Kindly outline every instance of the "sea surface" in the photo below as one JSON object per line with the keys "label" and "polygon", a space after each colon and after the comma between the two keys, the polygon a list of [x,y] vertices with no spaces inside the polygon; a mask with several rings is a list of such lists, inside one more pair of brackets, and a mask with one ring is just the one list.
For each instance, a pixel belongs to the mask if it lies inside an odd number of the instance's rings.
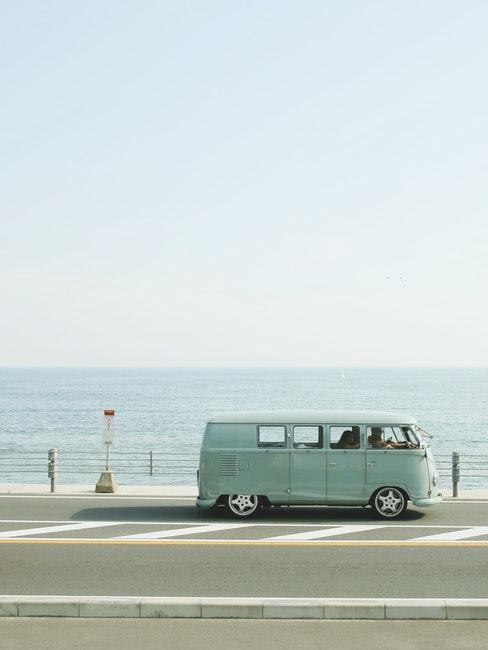
{"label": "sea surface", "polygon": [[[116,411],[113,462],[120,484],[194,484],[202,433],[207,419],[225,411],[257,409],[372,409],[394,410],[415,416],[423,428],[435,437],[431,442],[435,457],[447,460],[443,475],[448,472],[447,459],[453,450],[461,452],[464,464],[460,488],[488,488],[488,368],[427,369],[337,368],[127,369],[115,368],[0,368],[0,482],[47,482],[47,452],[51,447],[59,450],[60,468],[59,481],[65,483],[95,483],[105,462],[102,446],[103,410],[111,407]],[[149,475],[149,451],[153,451],[153,476]],[[447,476],[442,484],[450,485]]]}

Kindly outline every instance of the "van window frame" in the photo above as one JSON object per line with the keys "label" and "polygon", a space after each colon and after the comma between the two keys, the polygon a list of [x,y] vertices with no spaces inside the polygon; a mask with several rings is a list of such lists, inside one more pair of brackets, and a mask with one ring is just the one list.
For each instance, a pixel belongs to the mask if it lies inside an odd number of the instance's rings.
{"label": "van window frame", "polygon": [[[416,446],[410,449],[408,447],[402,448],[387,448],[383,447],[379,448],[375,448],[371,446],[368,440],[368,429],[371,429],[375,427],[383,429],[383,431],[386,429],[391,429],[394,436],[398,443],[397,437],[394,431],[395,427],[401,428],[404,427],[409,427],[409,434],[412,435],[411,425],[405,424],[389,424],[369,423],[365,425],[365,438],[366,448],[368,452],[372,451],[376,452],[397,451],[402,451],[416,449],[420,448],[420,443],[414,439],[414,442],[417,442]],[[383,443],[385,440],[383,437]],[[407,440],[407,437],[404,438]]]}
{"label": "van window frame", "polygon": [[[363,451],[368,448],[366,443],[365,445],[363,433],[366,425],[362,424],[342,423],[331,423],[327,425],[327,444],[326,449],[329,451],[335,451],[354,452]],[[341,427],[345,429],[351,429],[351,431],[353,427],[359,427],[359,446],[356,448],[349,448],[331,447],[331,427]]]}
{"label": "van window frame", "polygon": [[[326,427],[326,425],[315,423],[295,423],[290,426],[290,436],[292,439],[291,448],[295,450],[305,449],[303,450],[317,449],[324,450],[324,442],[326,437],[324,434]],[[319,432],[318,444],[299,443],[307,446],[297,447],[295,444],[295,427],[314,428],[318,428]]]}
{"label": "van window frame", "polygon": [[[256,424],[256,447],[259,449],[288,449],[289,445],[290,433],[289,435],[288,425],[281,423],[268,423],[264,424]],[[259,433],[260,428],[266,428],[269,427],[278,427],[284,429],[284,444],[266,443],[260,442]]]}

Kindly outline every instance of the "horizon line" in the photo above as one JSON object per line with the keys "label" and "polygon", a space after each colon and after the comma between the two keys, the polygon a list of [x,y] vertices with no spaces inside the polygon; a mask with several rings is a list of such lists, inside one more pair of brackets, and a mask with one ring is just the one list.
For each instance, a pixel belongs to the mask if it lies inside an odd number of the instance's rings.
{"label": "horizon line", "polygon": [[344,370],[359,369],[478,369],[476,370],[488,369],[488,365],[350,365],[238,365],[153,365],[65,365],[0,365],[0,370],[43,369],[77,369],[82,370],[86,369],[141,370],[241,370],[277,369],[296,370],[304,369],[309,370],[334,369]]}

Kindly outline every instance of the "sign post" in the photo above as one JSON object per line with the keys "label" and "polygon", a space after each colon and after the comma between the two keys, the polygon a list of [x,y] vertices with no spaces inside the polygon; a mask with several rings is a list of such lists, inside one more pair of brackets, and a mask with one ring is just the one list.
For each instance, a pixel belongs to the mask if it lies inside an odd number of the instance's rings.
{"label": "sign post", "polygon": [[114,437],[113,418],[115,414],[115,411],[111,409],[104,409],[104,416],[105,424],[103,434],[103,443],[106,447],[106,463],[105,470],[108,471],[110,470],[110,462],[111,448],[114,441]]}
{"label": "sign post", "polygon": [[105,469],[101,474],[100,478],[94,491],[102,493],[114,493],[117,488],[117,482],[114,473],[110,470],[111,454],[111,450],[114,440],[114,432],[113,419],[115,415],[115,411],[112,409],[104,409],[104,425],[102,441],[105,446],[105,450],[106,454],[105,459]]}

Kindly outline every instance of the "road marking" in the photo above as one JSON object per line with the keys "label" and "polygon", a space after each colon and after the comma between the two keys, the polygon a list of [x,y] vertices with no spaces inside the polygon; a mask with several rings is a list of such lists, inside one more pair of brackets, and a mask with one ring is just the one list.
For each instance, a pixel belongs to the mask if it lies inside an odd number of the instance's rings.
{"label": "road marking", "polygon": [[152,500],[175,501],[190,501],[195,502],[197,497],[196,494],[194,497],[182,496],[181,497],[175,496],[171,497],[159,496],[146,496],[142,495],[124,496],[112,494],[98,495],[94,494],[82,495],[78,494],[68,495],[47,494],[43,495],[35,494],[15,494],[0,494],[0,498],[13,498],[42,499],[47,499],[51,500],[56,499],[90,499],[129,500],[137,500],[141,501]]}
{"label": "road marking", "polygon": [[83,522],[81,523],[74,523],[55,526],[49,526],[7,531],[0,532],[0,539],[19,537],[56,532],[63,532],[83,529],[98,528],[107,526],[120,525],[118,522],[114,523],[100,522]]}
{"label": "road marking", "polygon": [[284,540],[310,540],[314,539],[334,536],[373,530],[384,528],[384,526],[378,525],[346,525],[332,528],[315,530],[292,534],[266,538],[268,541],[277,540],[277,541]]}
{"label": "road marking", "polygon": [[25,538],[11,539],[5,538],[0,540],[0,544],[41,544],[64,545],[74,544],[83,545],[161,545],[184,546],[249,546],[272,547],[282,546],[291,547],[431,547],[459,547],[463,548],[476,547],[488,547],[488,540],[445,541],[411,540],[308,540],[296,541],[244,540],[232,540],[200,539],[196,540],[158,539],[141,539],[103,538],[99,539],[89,538]]}
{"label": "road marking", "polygon": [[473,527],[465,528],[461,530],[456,530],[449,532],[432,535],[417,538],[413,541],[432,540],[439,540],[452,541],[485,535],[488,535],[488,526],[477,526]]}
{"label": "road marking", "polygon": [[212,532],[253,526],[249,523],[236,524],[231,524],[194,525],[189,527],[167,530],[163,530],[137,534],[120,536],[111,539],[120,539],[124,540],[137,539],[145,540],[143,539],[161,539],[187,535]]}
{"label": "road marking", "polygon": [[27,523],[34,524],[68,524],[77,523],[70,520],[46,520],[24,519],[0,519],[0,524],[8,523],[23,524]]}
{"label": "road marking", "polygon": [[444,500],[443,503],[446,504],[474,504],[472,505],[481,504],[487,504],[488,502],[487,500],[480,500],[476,499],[470,500],[469,499],[465,500],[459,500],[456,498],[449,498],[451,499]]}

